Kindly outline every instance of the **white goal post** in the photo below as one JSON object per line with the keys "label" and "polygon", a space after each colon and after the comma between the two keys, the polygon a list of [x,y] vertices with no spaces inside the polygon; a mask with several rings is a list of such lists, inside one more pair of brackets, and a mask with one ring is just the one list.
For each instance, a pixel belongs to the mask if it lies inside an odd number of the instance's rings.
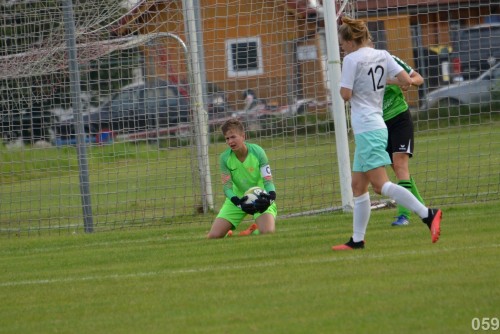
{"label": "white goal post", "polygon": [[[210,225],[225,199],[220,184],[219,156],[227,147],[219,128],[226,119],[236,116],[245,123],[248,140],[266,148],[277,190],[278,221],[297,216],[352,211],[350,163],[355,143],[349,125],[349,111],[338,94],[342,58],[336,34],[338,17],[345,15],[365,20],[377,45],[402,59],[424,76],[424,84],[405,93],[415,127],[415,151],[409,167],[425,203],[446,206],[500,200],[499,150],[500,89],[497,78],[500,22],[498,4],[493,1],[465,0],[412,1],[292,0],[139,0],[135,1],[97,0],[73,2],[75,52],[80,74],[79,80],[69,61],[61,0],[13,0],[0,2],[0,195],[1,201],[0,235],[12,236],[37,233],[77,233],[85,229],[85,216],[91,216],[93,231],[192,223]],[[374,208],[388,208],[385,198],[371,193]],[[81,178],[79,164],[88,172],[88,178]],[[73,116],[81,109],[81,119]],[[335,223],[335,213],[327,218]],[[457,85],[466,90],[456,93]],[[397,183],[390,168],[390,178]],[[84,192],[89,200],[81,201]]]}

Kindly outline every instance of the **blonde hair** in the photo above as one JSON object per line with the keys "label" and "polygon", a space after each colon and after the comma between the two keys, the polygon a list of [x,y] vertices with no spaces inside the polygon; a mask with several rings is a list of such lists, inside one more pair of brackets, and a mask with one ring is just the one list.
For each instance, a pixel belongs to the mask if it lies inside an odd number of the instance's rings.
{"label": "blonde hair", "polygon": [[369,31],[364,21],[344,16],[342,19],[342,24],[339,29],[338,32],[341,38],[345,41],[354,41],[357,45],[363,44],[367,41],[372,39]]}
{"label": "blonde hair", "polygon": [[221,127],[221,131],[224,136],[229,130],[235,130],[243,134],[245,133],[245,131],[243,123],[239,120],[235,118],[230,118],[232,119],[228,119],[226,122],[225,121]]}

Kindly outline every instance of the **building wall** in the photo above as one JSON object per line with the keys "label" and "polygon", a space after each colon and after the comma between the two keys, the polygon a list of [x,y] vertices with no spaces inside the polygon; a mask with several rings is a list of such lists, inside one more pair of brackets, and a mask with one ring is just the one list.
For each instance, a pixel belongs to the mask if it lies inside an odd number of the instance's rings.
{"label": "building wall", "polygon": [[[228,92],[227,97],[236,109],[243,108],[242,92],[247,89],[253,89],[259,98],[266,99],[277,105],[284,105],[292,102],[291,95],[299,98],[325,96],[320,60],[295,63],[296,59],[288,53],[295,50],[296,41],[309,39],[304,37],[310,34],[312,26],[303,19],[298,19],[288,11],[284,1],[250,0],[233,1],[221,0],[203,0],[201,4],[204,46],[204,56],[207,82],[216,84],[219,89]],[[143,47],[146,65],[146,75],[157,76],[171,80],[177,77],[180,81],[187,82],[186,61],[182,50],[177,42],[168,38],[162,38],[160,43]],[[260,37],[262,47],[263,73],[258,75],[230,77],[227,69],[226,40],[247,37]],[[169,32],[178,35],[185,41],[183,15],[178,1],[158,3],[147,8],[146,12],[134,19],[133,25],[137,26],[137,33]],[[313,34],[310,40],[313,45],[315,38]],[[288,80],[293,80],[292,85]]]}
{"label": "building wall", "polygon": [[[242,91],[253,88],[259,98],[270,100],[275,104],[282,105],[292,103],[295,98],[314,98],[321,101],[326,99],[324,71],[321,65],[321,51],[317,49],[318,59],[299,61],[293,53],[299,45],[308,44],[317,45],[316,25],[322,22],[308,22],[306,17],[299,17],[286,6],[286,1],[251,0],[232,1],[224,0],[201,0],[201,14],[203,21],[204,56],[207,81],[216,84],[221,90],[229,92],[228,98],[235,108],[243,107]],[[413,44],[412,26],[419,26],[423,47],[427,48],[450,44],[450,21],[463,26],[482,23],[483,18],[492,13],[490,6],[458,5],[461,1],[404,2],[386,2],[387,8],[372,2],[357,2],[358,17],[369,22],[380,21],[386,31],[388,50],[416,68],[413,51],[417,46]],[[159,31],[172,33],[178,35],[185,41],[183,12],[181,6],[181,1],[164,1],[151,3],[146,2],[127,26],[128,33],[151,33]],[[178,80],[187,82],[186,62],[183,51],[173,39],[163,38],[160,44],[143,47],[146,58],[146,75],[163,77],[173,81]],[[261,36],[264,73],[258,75],[231,77],[227,74],[226,39]],[[410,104],[414,106],[418,104],[418,93],[412,89],[407,96]]]}
{"label": "building wall", "polygon": [[[362,3],[358,3],[358,17],[369,22],[382,21],[387,33],[387,50],[401,58],[414,68],[418,69],[417,59],[413,53],[419,46],[414,43],[415,39],[411,27],[418,27],[420,33],[418,37],[424,49],[441,50],[451,47],[451,32],[458,26],[467,26],[483,23],[485,18],[492,14],[492,4],[472,5],[470,2],[459,4],[460,1],[452,1],[448,3],[441,1],[439,5],[435,2],[428,2],[420,1],[417,7],[405,7],[403,2],[386,4],[393,10],[397,8],[397,11],[390,11],[385,7],[380,7],[372,2]],[[444,75],[441,70],[440,66],[438,74],[433,73],[431,77],[427,77],[429,88],[434,89],[440,85],[446,84]],[[418,106],[418,91],[414,89],[407,93],[408,103],[412,106]],[[364,12],[367,8],[369,11]]]}

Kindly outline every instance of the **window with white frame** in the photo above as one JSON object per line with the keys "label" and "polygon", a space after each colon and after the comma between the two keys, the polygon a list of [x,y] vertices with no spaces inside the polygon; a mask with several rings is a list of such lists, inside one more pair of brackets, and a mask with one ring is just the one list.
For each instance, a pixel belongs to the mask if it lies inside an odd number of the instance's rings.
{"label": "window with white frame", "polygon": [[262,74],[263,70],[262,52],[261,41],[259,37],[254,37],[252,38],[246,38],[230,39],[226,41],[226,50],[228,73],[228,77],[252,76]]}

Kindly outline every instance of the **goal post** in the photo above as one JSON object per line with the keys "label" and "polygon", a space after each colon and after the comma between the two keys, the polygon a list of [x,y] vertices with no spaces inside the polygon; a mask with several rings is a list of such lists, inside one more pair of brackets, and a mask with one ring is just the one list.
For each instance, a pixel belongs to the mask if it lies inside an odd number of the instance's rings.
{"label": "goal post", "polygon": [[88,233],[93,232],[94,227],[93,220],[90,184],[87,150],[87,146],[85,142],[85,136],[82,113],[80,81],[80,73],[78,64],[75,31],[75,24],[73,14],[73,9],[72,0],[63,0],[62,2],[66,44],[67,50],[70,81],[71,102],[73,106],[73,115],[76,121],[77,150],[79,170],[79,178],[83,218],[84,231]]}
{"label": "goal post", "polygon": [[[335,3],[326,0],[324,5],[325,11],[325,31],[327,48],[328,66],[328,79],[331,84],[330,97],[332,104],[332,117],[334,121],[335,129],[335,135],[339,168],[340,184],[342,200],[342,205],[345,211],[352,211],[354,207],[353,200],[353,195],[351,187],[351,173],[347,126],[345,105],[340,95],[340,85],[341,63],[339,44],[337,29],[337,22],[339,17],[342,13],[343,6],[338,16],[336,12]],[[349,2],[344,1],[344,6]]]}
{"label": "goal post", "polygon": [[[405,95],[415,125],[415,150],[409,166],[423,200],[430,205],[448,206],[500,200],[499,157],[500,150],[498,65],[498,7],[495,2],[475,0],[396,2],[337,0],[200,0],[138,1],[92,0],[73,2],[74,32],[77,68],[69,65],[61,1],[0,1],[0,196],[1,200],[0,235],[8,236],[41,233],[79,233],[91,224],[84,217],[92,216],[93,231],[194,223],[209,227],[225,200],[220,181],[219,155],[228,148],[219,127],[232,116],[244,121],[248,141],[261,145],[268,155],[277,192],[278,224],[290,217],[351,211],[352,202],[350,165],[355,146],[349,122],[349,109],[338,95],[342,56],[337,35],[337,16],[346,15],[365,20],[378,48],[389,50],[424,76],[423,88],[411,87]],[[88,180],[88,192],[81,190],[79,156],[87,155]],[[370,193],[373,208],[387,207],[386,197]],[[476,90],[443,97],[439,94],[470,85]],[[72,99],[75,81],[81,91],[80,98]],[[82,193],[88,193],[88,201],[82,202]],[[81,121],[73,116],[81,109]],[[327,217],[334,225],[336,214]],[[77,151],[83,143],[87,153]],[[91,213],[81,209],[91,204]],[[397,182],[391,170],[387,171],[393,181]],[[80,145],[76,133],[83,135]]]}
{"label": "goal post", "polygon": [[201,21],[201,17],[199,17],[199,12],[195,8],[195,2],[199,5],[199,1],[189,0],[182,0],[184,11],[184,21],[189,48],[186,48],[186,52],[188,65],[188,75],[190,78],[190,91],[194,114],[193,120],[195,125],[195,136],[198,150],[198,154],[202,192],[202,198],[203,212],[206,213],[214,208],[208,148],[208,115],[203,102],[204,83],[202,73],[204,66],[202,48],[200,49],[202,42],[198,39],[203,35],[198,33],[197,27],[196,23]]}

